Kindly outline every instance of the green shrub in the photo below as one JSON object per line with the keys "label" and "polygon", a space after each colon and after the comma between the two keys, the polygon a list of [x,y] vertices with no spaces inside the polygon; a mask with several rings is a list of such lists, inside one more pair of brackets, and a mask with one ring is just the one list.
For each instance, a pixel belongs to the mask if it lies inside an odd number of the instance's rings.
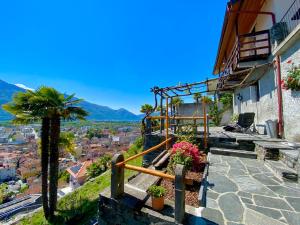
{"label": "green shrub", "polygon": [[90,165],[87,169],[88,176],[91,178],[97,177],[98,176],[104,172],[109,168],[111,161],[111,156],[107,155],[104,155],[95,162]]}
{"label": "green shrub", "polygon": [[157,198],[165,196],[166,192],[166,189],[164,187],[155,185],[153,185],[149,187],[147,191],[150,195]]}

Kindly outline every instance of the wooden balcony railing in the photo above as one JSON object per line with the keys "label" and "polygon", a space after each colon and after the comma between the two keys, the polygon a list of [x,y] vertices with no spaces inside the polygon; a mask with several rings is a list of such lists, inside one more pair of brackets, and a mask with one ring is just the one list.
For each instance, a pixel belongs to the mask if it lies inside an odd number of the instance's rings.
{"label": "wooden balcony railing", "polygon": [[237,68],[240,62],[247,62],[265,59],[271,54],[271,47],[269,30],[264,30],[262,31],[256,32],[240,35],[238,36],[230,55],[226,63],[224,71],[221,76],[232,74]]}

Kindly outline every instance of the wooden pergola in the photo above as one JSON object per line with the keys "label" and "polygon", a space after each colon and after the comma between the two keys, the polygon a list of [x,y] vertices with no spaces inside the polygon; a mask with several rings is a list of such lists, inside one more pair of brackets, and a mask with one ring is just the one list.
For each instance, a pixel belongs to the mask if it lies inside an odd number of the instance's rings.
{"label": "wooden pergola", "polygon": [[[201,82],[189,83],[181,84],[173,86],[165,87],[161,88],[156,86],[150,89],[154,93],[155,102],[154,109],[150,112],[147,113],[143,120],[145,131],[148,127],[148,132],[152,132],[152,128],[149,129],[151,126],[151,120],[160,120],[160,126],[155,128],[159,128],[161,134],[165,130],[166,141],[169,137],[169,131],[170,125],[176,127],[178,121],[183,120],[190,120],[194,121],[194,125],[197,127],[196,123],[196,120],[200,120],[203,121],[204,131],[203,135],[204,143],[204,147],[207,148],[208,126],[208,119],[205,100],[202,102],[202,106],[203,116],[193,116],[175,115],[172,103],[173,102],[173,98],[189,96],[193,96],[196,94],[206,94],[208,93],[215,94],[217,88],[218,78],[214,79],[207,79]],[[160,108],[160,116],[149,116],[156,111],[159,106]],[[170,124],[170,119],[177,122],[175,124]],[[145,120],[149,121],[146,126]],[[168,146],[165,147],[168,149]],[[169,108],[171,109],[169,112]],[[196,127],[196,133],[197,129]],[[168,143],[165,144],[168,145]]]}

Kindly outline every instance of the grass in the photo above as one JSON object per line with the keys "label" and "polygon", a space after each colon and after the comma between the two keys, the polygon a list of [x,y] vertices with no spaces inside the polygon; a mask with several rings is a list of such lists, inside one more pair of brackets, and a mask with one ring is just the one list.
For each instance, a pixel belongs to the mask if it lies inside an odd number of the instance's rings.
{"label": "grass", "polygon": [[[30,217],[20,220],[18,224],[21,225],[43,225],[58,224],[56,225],[65,224],[87,224],[90,219],[94,217],[97,213],[98,207],[98,200],[100,192],[102,191],[110,185],[111,171],[109,170],[92,180],[84,184],[84,185],[73,192],[60,199],[58,202],[55,222],[49,223],[45,218],[42,210],[39,210],[31,215]],[[142,150],[135,145],[132,145],[130,149],[124,155],[125,159],[137,152]],[[131,161],[129,164],[139,166],[142,164],[142,156]],[[135,174],[135,171],[125,170],[125,179]]]}

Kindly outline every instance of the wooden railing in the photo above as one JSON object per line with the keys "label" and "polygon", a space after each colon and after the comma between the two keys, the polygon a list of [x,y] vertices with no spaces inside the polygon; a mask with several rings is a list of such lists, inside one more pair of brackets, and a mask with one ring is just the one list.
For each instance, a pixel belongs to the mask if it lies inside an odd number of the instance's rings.
{"label": "wooden railing", "polygon": [[269,30],[263,30],[261,31],[244,34],[238,36],[233,48],[228,59],[226,60],[226,64],[223,73],[220,75],[225,76],[231,74],[236,70],[238,63],[243,62],[261,60],[259,59],[267,58],[271,53],[271,47]]}
{"label": "wooden railing", "polygon": [[125,160],[123,154],[117,154],[113,157],[111,167],[111,198],[116,199],[120,198],[124,193],[124,169],[128,169],[158,177],[169,180],[174,181],[175,189],[175,211],[174,216],[176,222],[181,224],[184,218],[185,210],[185,184],[192,184],[192,180],[185,178],[185,169],[183,165],[176,165],[175,171],[175,175],[167,174],[163,172],[143,167],[125,164],[132,160],[154,151],[158,149],[173,139],[168,137],[168,139],[157,145],[151,148],[140,153],[130,157]]}
{"label": "wooden railing", "polygon": [[[165,132],[166,141],[169,137],[169,131],[170,127],[176,127],[180,125],[176,123],[171,124],[170,121],[171,120],[175,121],[192,120],[194,121],[194,125],[192,126],[196,127],[196,131],[197,133],[197,128],[196,121],[199,120],[203,121],[203,125],[204,129],[203,136],[204,149],[206,149],[208,145],[209,127],[209,121],[210,117],[207,114],[206,107],[206,103],[204,100],[202,103],[202,112],[203,116],[187,116],[169,115],[168,109],[169,107],[169,102],[167,97],[166,102],[166,115],[154,116],[147,116],[146,119],[146,133],[152,133],[152,132],[160,130],[161,133],[162,131],[162,121],[164,121],[165,129],[164,128]],[[152,121],[156,121],[159,120],[161,121],[161,125],[152,127]],[[166,143],[166,147],[168,150],[168,143]]]}

